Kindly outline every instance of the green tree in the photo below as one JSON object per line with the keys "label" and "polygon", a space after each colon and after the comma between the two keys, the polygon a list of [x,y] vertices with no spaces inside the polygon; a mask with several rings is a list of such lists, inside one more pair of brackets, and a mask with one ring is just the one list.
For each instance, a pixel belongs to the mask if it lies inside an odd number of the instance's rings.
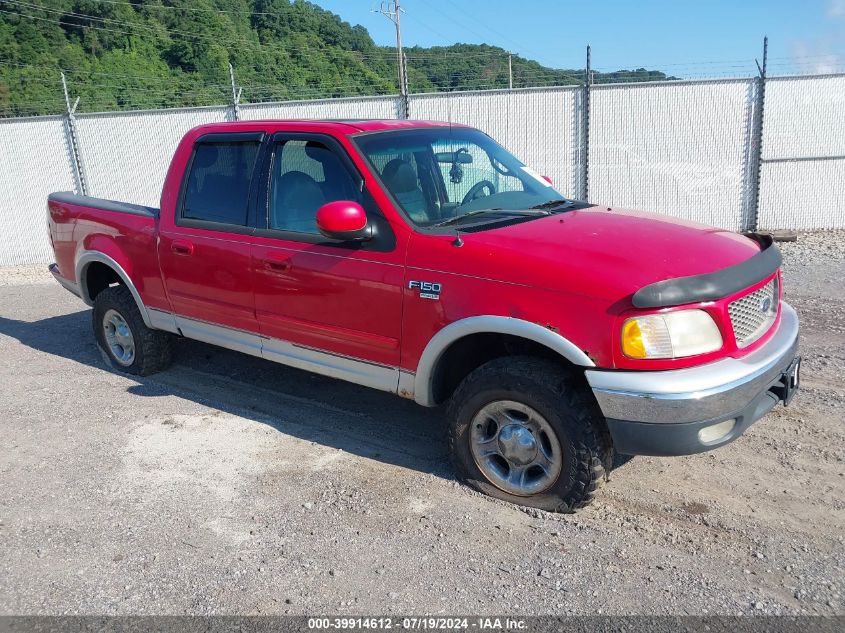
{"label": "green tree", "polygon": [[[398,93],[396,52],[392,47],[377,46],[362,25],[353,26],[315,4],[302,0],[0,0],[0,116],[61,113],[65,108],[58,71],[65,69],[71,94],[80,96],[81,111],[224,104],[231,98],[227,64],[233,63],[245,102]],[[444,47],[406,48],[409,85],[412,92],[498,88],[508,86],[508,55],[504,49],[487,45],[456,44]],[[516,55],[512,58],[514,87],[579,84],[583,79],[582,69],[553,69]],[[662,73],[640,68],[596,75],[598,81],[643,81],[668,78]]]}

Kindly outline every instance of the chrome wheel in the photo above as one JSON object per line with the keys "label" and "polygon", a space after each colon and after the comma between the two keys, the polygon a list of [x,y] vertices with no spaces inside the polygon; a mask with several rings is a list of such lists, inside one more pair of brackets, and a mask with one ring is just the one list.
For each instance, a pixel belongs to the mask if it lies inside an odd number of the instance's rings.
{"label": "chrome wheel", "polygon": [[478,411],[472,420],[470,437],[471,451],[476,464],[488,481],[505,492],[520,496],[530,496],[548,489],[557,479],[562,469],[563,457],[561,447],[554,430],[544,417],[531,407],[514,401],[503,400],[491,402]]}
{"label": "chrome wheel", "polygon": [[105,314],[102,323],[105,341],[113,358],[122,366],[130,366],[133,362],[135,358],[135,343],[131,330],[122,315],[113,309],[109,309]]}

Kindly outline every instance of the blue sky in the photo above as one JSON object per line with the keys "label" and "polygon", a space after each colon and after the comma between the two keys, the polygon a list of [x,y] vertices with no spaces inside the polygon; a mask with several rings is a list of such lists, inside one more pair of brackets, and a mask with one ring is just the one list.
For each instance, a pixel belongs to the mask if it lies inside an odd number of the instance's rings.
{"label": "blue sky", "polygon": [[[771,69],[775,72],[809,72],[845,70],[845,0],[522,0],[400,0],[405,12],[402,17],[404,44],[429,46],[461,42],[494,44],[554,67],[583,67],[585,46],[592,45],[593,66],[600,70],[641,67],[655,68],[683,76],[746,74],[754,69],[754,58],[761,56],[763,35],[769,35]],[[365,26],[378,44],[394,44],[393,25],[384,17],[373,12],[381,4],[376,0],[316,0],[317,4],[340,15],[346,21]]]}

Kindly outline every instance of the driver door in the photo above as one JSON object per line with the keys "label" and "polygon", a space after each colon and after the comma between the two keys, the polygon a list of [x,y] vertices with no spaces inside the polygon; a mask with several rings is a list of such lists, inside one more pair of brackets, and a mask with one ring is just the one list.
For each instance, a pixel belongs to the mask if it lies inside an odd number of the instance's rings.
{"label": "driver door", "polygon": [[[342,145],[328,135],[292,132],[275,134],[268,167],[269,185],[259,206],[263,210],[258,220],[252,253],[256,316],[264,341],[263,354],[266,358],[386,390],[396,390],[398,378],[404,271],[404,244],[400,246]],[[346,198],[361,203],[378,235],[368,242],[343,242],[330,240],[319,233],[314,219],[321,204]]]}

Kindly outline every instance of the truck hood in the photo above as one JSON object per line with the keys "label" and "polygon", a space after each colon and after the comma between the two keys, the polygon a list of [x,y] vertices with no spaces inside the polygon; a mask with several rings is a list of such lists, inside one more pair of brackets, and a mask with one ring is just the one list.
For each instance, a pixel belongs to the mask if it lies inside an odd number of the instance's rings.
{"label": "truck hood", "polygon": [[[624,301],[643,286],[666,279],[714,272],[749,259],[761,250],[755,242],[735,233],[661,215],[629,210],[603,207],[590,207],[523,222],[504,227],[461,234],[463,245],[459,249],[452,244],[453,238],[439,237],[443,245],[438,250],[438,269],[455,273],[616,301]],[[409,261],[409,265],[423,266],[422,262]]]}

